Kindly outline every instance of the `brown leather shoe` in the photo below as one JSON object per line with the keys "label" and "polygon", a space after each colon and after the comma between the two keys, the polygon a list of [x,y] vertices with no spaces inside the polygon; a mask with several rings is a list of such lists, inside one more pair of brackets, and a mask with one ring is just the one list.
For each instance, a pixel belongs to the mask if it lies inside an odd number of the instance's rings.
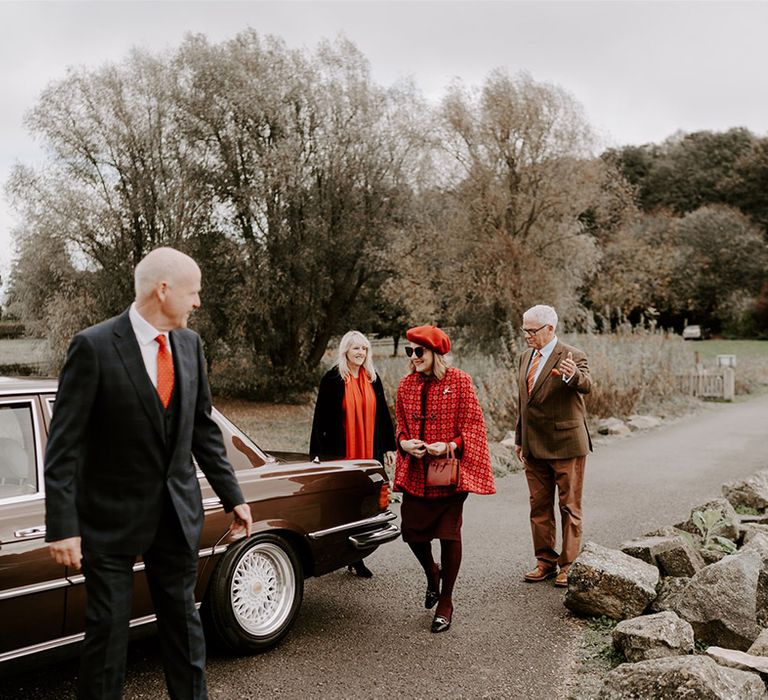
{"label": "brown leather shoe", "polygon": [[524,574],[524,581],[529,582],[538,582],[546,580],[557,575],[558,569],[556,565],[552,567],[548,567],[539,562],[534,570]]}
{"label": "brown leather shoe", "polygon": [[566,568],[561,570],[556,577],[554,582],[554,586],[568,588],[568,577],[567,579],[568,569]]}

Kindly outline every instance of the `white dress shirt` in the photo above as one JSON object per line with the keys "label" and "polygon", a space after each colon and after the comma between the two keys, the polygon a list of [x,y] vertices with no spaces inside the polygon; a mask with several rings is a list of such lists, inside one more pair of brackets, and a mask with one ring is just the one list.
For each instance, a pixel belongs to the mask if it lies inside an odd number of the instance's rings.
{"label": "white dress shirt", "polygon": [[147,373],[155,388],[157,388],[157,357],[160,345],[154,339],[161,334],[166,337],[166,343],[169,353],[171,353],[171,346],[168,332],[161,332],[156,329],[147,321],[143,318],[137,310],[135,302],[131,304],[129,311],[129,318],[135,335],[139,345],[144,363]]}

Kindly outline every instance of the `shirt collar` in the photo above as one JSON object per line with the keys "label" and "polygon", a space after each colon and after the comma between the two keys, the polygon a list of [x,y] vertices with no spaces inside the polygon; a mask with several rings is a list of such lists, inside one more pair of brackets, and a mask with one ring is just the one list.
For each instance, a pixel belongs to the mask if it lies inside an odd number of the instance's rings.
{"label": "shirt collar", "polygon": [[140,345],[148,345],[153,342],[158,335],[163,334],[168,341],[168,333],[159,331],[143,318],[136,308],[136,304],[134,301],[129,308],[129,318],[135,335]]}
{"label": "shirt collar", "polygon": [[543,359],[546,360],[552,352],[558,341],[557,336],[554,336],[551,341],[541,348],[539,351]]}

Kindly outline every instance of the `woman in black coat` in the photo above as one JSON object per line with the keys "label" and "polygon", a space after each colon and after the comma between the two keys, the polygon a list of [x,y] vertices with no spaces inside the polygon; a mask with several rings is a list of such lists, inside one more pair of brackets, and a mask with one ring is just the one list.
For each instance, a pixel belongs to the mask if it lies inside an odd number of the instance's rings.
{"label": "woman in black coat", "polygon": [[[374,459],[391,466],[394,461],[395,439],[393,427],[381,380],[375,371],[368,339],[359,331],[350,331],[342,337],[339,347],[336,362],[321,380],[316,403],[310,440],[310,453],[312,457],[344,459]],[[372,575],[361,560],[353,566],[359,576],[368,577]]]}

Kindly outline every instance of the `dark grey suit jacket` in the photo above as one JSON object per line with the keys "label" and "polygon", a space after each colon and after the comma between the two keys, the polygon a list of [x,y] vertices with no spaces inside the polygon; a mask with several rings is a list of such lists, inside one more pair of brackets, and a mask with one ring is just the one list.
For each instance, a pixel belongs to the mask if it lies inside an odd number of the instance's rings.
{"label": "dark grey suit jacket", "polygon": [[193,455],[227,511],[245,501],[226,454],[220,430],[211,417],[211,397],[205,369],[206,365],[199,336],[186,328],[170,332],[175,371],[174,392],[178,412],[173,445],[167,442],[163,411],[144,364],[127,312],[78,333],[72,340],[62,372],[47,447],[45,465],[46,501],[46,540],[53,541],[80,535],[85,547],[117,554],[140,554],[152,544],[166,499],[169,495],[190,548],[197,548],[203,519],[200,490],[193,461]]}

